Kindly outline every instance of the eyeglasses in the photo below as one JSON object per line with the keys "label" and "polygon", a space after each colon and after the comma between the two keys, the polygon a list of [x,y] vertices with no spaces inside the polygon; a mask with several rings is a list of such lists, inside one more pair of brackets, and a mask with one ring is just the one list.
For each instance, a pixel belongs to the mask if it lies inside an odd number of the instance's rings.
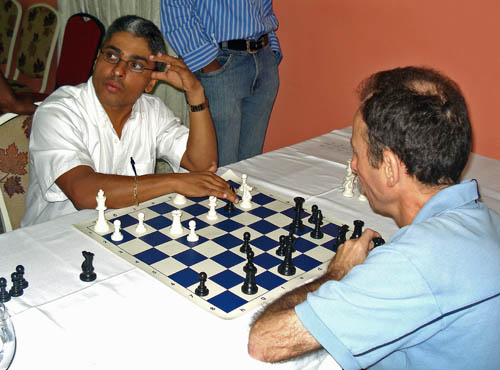
{"label": "eyeglasses", "polygon": [[121,58],[118,53],[109,50],[105,51],[101,50],[101,54],[104,60],[105,61],[111,64],[117,64],[121,61],[123,61],[129,70],[135,73],[141,73],[145,71],[143,70],[148,70],[153,71],[156,69],[152,68],[146,68],[141,62],[133,61],[128,61]]}

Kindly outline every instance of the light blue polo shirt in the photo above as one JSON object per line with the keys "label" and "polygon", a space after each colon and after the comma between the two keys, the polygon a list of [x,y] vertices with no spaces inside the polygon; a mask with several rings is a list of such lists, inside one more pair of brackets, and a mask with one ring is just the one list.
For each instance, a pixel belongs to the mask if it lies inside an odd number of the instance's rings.
{"label": "light blue polo shirt", "polygon": [[345,370],[365,368],[376,369],[416,369],[491,370],[500,368],[500,215],[480,202],[476,180],[468,180],[440,191],[425,204],[412,223],[396,232],[389,242],[373,250],[363,264],[354,267],[341,281],[329,281],[307,296],[307,300],[294,309],[305,327]]}

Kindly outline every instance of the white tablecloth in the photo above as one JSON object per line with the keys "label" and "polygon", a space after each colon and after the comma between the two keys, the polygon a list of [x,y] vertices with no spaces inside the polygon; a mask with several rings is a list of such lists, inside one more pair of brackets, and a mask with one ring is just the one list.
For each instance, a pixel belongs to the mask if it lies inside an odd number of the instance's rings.
{"label": "white tablecloth", "polygon": [[[15,327],[18,343],[16,355],[10,370],[41,369],[190,369],[194,368],[217,369],[262,369],[272,367],[276,369],[339,369],[338,365],[323,351],[292,361],[276,365],[263,364],[250,358],[247,353],[248,330],[254,313],[249,313],[236,319],[225,321],[203,310],[155,279],[121,259],[71,226],[96,216],[96,211],[86,210],[45,223],[0,235],[0,275],[9,279],[18,264],[24,265],[30,286],[23,295],[6,303]],[[316,204],[329,216],[348,223],[355,219],[363,219],[366,226],[378,230],[387,240],[397,228],[393,220],[373,214],[367,202],[343,197],[339,187],[345,174],[346,162],[351,156],[349,127],[229,166],[237,174],[245,173],[249,174],[249,182],[286,197],[303,196],[306,200],[306,207]],[[483,198],[493,209],[500,211],[500,162],[479,156],[473,156],[468,174],[480,179]],[[96,281],[86,284],[79,279],[84,249],[95,254],[94,265],[98,276]]]}

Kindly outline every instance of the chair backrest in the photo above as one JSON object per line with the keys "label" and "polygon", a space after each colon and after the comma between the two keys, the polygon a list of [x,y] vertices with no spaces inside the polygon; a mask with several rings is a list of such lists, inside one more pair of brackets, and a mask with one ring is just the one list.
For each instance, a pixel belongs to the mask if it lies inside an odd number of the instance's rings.
{"label": "chair backrest", "polygon": [[0,64],[6,64],[6,66],[4,74],[5,78],[8,78],[12,61],[13,53],[18,33],[22,15],[22,8],[18,1],[14,0],[1,0],[0,3]]}
{"label": "chair backrest", "polygon": [[56,87],[67,85],[77,85],[87,81],[92,72],[92,67],[105,31],[104,25],[95,17],[91,15],[83,13],[79,13],[70,17],[66,25],[64,32],[64,36],[56,76]]}
{"label": "chair backrest", "polygon": [[18,228],[25,211],[25,197],[29,182],[29,152],[28,148],[31,129],[31,124],[33,116],[21,115],[15,117],[0,125],[0,213],[4,230],[9,231]]}
{"label": "chair backrest", "polygon": [[54,52],[60,25],[58,12],[54,8],[47,4],[35,4],[28,8],[21,25],[19,49],[16,59],[16,69],[13,77],[15,81],[19,76],[20,72],[32,78],[42,78],[42,83],[39,93],[45,92],[48,80],[50,70],[50,66]]}

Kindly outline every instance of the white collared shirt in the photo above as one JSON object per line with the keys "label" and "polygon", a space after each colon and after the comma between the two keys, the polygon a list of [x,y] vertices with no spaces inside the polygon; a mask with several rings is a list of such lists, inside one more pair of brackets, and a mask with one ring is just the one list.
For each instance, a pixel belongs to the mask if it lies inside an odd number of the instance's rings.
{"label": "white collared shirt", "polygon": [[134,175],[130,159],[134,158],[137,175],[153,174],[157,157],[166,160],[175,171],[179,170],[181,159],[186,149],[189,131],[163,102],[155,96],[144,94],[137,100],[119,138],[109,118],[97,97],[90,77],[87,83],[76,86],[65,86],[58,89],[42,103],[35,113],[29,146],[30,152],[30,184],[26,199],[26,212],[20,225],[25,226],[38,223],[76,211],[72,203],[55,182],[58,177],[75,167],[82,165],[90,166],[97,172],[105,174]]}

